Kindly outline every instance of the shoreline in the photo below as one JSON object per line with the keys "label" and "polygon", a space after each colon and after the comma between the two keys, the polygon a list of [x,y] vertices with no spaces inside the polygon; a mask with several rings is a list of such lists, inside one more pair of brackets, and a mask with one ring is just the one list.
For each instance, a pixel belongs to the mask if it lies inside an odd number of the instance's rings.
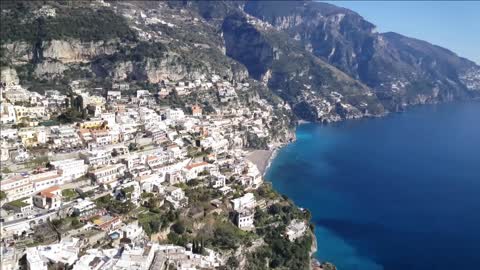
{"label": "shoreline", "polygon": [[276,149],[274,150],[254,150],[250,152],[246,155],[246,159],[253,163],[257,168],[262,176],[263,177],[268,169],[269,168],[274,156],[276,155]]}
{"label": "shoreline", "polygon": [[279,150],[287,145],[287,144],[274,148],[275,149],[271,150],[271,154],[268,159],[267,162],[267,164],[262,173],[262,177],[266,177],[265,176],[271,165],[273,161],[276,157],[278,154]]}
{"label": "shoreline", "polygon": [[[313,244],[311,249],[309,253],[310,257],[310,270],[333,269],[337,269],[334,265],[326,261],[322,261],[315,257],[315,254],[318,249],[318,242],[316,238],[314,230],[311,230],[311,234],[313,238]],[[352,120],[375,119],[384,118],[391,115],[401,113],[409,112],[412,108],[429,106],[436,105],[441,105],[453,103],[462,103],[457,101],[458,102],[447,102],[431,103],[411,105],[402,111],[390,112],[385,114],[374,116],[368,116],[360,118],[350,119],[343,119],[337,122],[342,122]],[[273,161],[276,157],[281,149],[286,146],[295,141],[295,139],[285,143],[280,143],[272,147],[271,154],[263,171],[262,174],[264,178]],[[294,139],[298,127],[304,124],[316,124],[327,125],[333,123],[325,123],[314,121],[298,120],[292,132],[294,136],[293,137]],[[467,101],[465,102],[472,102],[476,103],[480,101],[480,96]],[[292,201],[295,206],[298,207],[294,201]]]}

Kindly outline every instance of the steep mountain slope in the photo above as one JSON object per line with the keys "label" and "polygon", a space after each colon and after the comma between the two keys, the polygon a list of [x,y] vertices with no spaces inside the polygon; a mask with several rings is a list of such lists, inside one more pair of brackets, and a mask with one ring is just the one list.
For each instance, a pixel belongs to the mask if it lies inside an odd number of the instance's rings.
{"label": "steep mountain slope", "polygon": [[368,113],[379,114],[383,113],[383,108],[369,88],[348,76],[342,72],[302,49],[296,41],[288,39],[284,33],[268,28],[237,13],[226,17],[223,22],[222,29],[228,56],[232,57],[245,65],[253,77],[264,82],[275,92],[290,103],[299,116],[309,119],[317,119],[329,121],[339,119],[361,117]]}
{"label": "steep mountain slope", "polygon": [[364,19],[353,11],[328,4],[310,1],[248,1],[244,7],[245,12],[270,24],[277,29],[284,31],[292,38],[300,41],[306,50],[334,65],[348,74],[373,88],[386,106],[394,111],[398,105],[443,101],[473,97],[479,95],[479,81],[480,67],[468,60],[457,56],[449,50],[418,40],[410,38],[394,33],[376,33],[374,25]]}
{"label": "steep mountain slope", "polygon": [[353,79],[348,75],[307,51],[303,48],[301,43],[296,40],[289,38],[287,34],[272,27],[268,24],[243,12],[244,1],[218,1],[214,4],[209,1],[192,1],[178,2],[174,1],[171,5],[194,10],[212,25],[221,31],[225,41],[226,54],[245,65],[249,72],[250,76],[265,83],[272,90],[290,103],[297,115],[310,120],[333,121],[349,118],[355,118],[373,115],[383,115],[385,111],[382,105],[374,93],[365,85]]}
{"label": "steep mountain slope", "polygon": [[[23,84],[32,87],[37,91],[50,87],[46,82],[50,82],[54,85],[65,86],[62,80],[83,79],[90,80],[92,84],[124,81],[145,86],[156,84],[163,79],[177,80],[184,79],[194,79],[209,73],[215,73],[223,77],[240,80],[247,78],[248,74],[245,68],[223,54],[222,39],[207,25],[202,23],[192,14],[186,13],[184,18],[170,11],[163,3],[135,2],[135,6],[126,2],[111,3],[95,2],[74,2],[70,3],[50,2],[40,8],[36,2],[18,2],[11,6],[2,6],[2,33],[6,34],[2,41],[2,66],[14,66]],[[29,29],[23,32],[16,29]]]}

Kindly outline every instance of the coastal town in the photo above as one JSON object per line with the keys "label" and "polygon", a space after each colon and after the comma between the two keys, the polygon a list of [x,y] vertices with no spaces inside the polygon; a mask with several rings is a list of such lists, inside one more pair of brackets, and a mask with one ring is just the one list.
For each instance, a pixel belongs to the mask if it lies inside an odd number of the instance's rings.
{"label": "coastal town", "polygon": [[[24,89],[15,78],[5,77],[2,72],[1,103],[1,269],[72,269],[76,270],[93,269],[241,269],[249,265],[262,264],[264,246],[284,245],[276,249],[306,248],[306,256],[315,249],[307,211],[296,207],[287,198],[276,193],[263,176],[273,152],[292,137],[276,137],[277,110],[288,111],[288,105],[280,104],[275,108],[259,96],[247,98],[248,106],[243,105],[243,94],[250,84],[225,81],[217,75],[194,81],[162,81],[155,90],[130,89],[128,84],[113,84],[107,89],[86,87],[83,81],[72,81],[70,93],[47,89],[43,94]],[[174,102],[193,94],[213,97],[211,103],[188,99],[181,106]],[[301,263],[309,265],[310,257],[306,257]],[[278,266],[286,262],[276,258]]]}
{"label": "coastal town", "polygon": [[424,270],[477,269],[480,264],[479,172],[480,132],[480,58],[476,25],[480,6],[460,1],[443,6],[443,1],[380,4],[376,2],[291,0],[201,0],[131,1],[93,0],[61,1],[0,0],[0,270],[337,270]]}

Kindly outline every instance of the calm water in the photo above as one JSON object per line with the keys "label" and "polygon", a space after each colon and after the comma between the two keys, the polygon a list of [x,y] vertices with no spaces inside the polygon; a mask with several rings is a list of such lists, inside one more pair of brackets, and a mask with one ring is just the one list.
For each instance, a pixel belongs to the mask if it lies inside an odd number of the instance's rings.
{"label": "calm water", "polygon": [[297,130],[297,141],[281,150],[265,176],[273,182],[274,187],[291,198],[300,206],[311,210],[315,224],[319,250],[316,256],[321,260],[333,261],[341,270],[444,270],[461,270],[480,269],[480,102],[417,107],[406,113],[391,115],[387,118],[343,122],[339,124],[324,126],[313,124],[302,125]]}

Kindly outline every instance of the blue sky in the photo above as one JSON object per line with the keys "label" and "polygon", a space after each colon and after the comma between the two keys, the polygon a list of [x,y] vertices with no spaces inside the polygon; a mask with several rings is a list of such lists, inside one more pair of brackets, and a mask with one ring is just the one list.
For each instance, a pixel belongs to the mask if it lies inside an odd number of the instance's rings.
{"label": "blue sky", "polygon": [[480,2],[472,1],[324,1],[332,4],[350,9],[358,13],[366,19],[376,25],[379,32],[384,32],[393,31],[408,36],[424,40],[437,45],[447,48],[461,56],[474,61],[480,65]]}

